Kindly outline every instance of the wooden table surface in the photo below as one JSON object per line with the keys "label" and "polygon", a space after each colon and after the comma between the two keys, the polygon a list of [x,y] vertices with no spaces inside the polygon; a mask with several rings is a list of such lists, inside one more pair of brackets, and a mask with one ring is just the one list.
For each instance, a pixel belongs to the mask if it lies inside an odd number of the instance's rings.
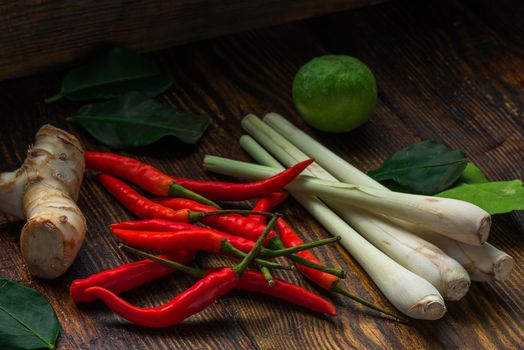
{"label": "wooden table surface", "polygon": [[[274,111],[286,116],[355,165],[366,171],[375,168],[392,152],[423,139],[438,138],[455,148],[461,149],[494,180],[522,179],[524,171],[524,4],[519,1],[457,1],[422,2],[414,0],[394,0],[379,5],[286,25],[253,31],[165,50],[150,56],[175,77],[175,85],[160,99],[178,108],[210,116],[214,122],[199,145],[187,147],[168,137],[155,145],[132,151],[133,155],[174,174],[203,179],[218,178],[202,170],[201,163],[204,153],[249,160],[236,142],[242,133],[239,121],[248,113],[259,115]],[[524,293],[523,289],[524,221],[522,213],[495,216],[490,242],[515,257],[517,265],[509,279],[502,283],[473,283],[469,293],[461,301],[448,303],[448,313],[439,321],[413,321],[410,326],[389,321],[342,297],[328,295],[310,286],[298,275],[287,273],[285,277],[331,298],[338,310],[337,318],[319,316],[277,300],[243,292],[234,292],[224,297],[203,312],[174,327],[152,330],[130,325],[99,303],[75,305],[68,296],[70,281],[129,261],[107,230],[107,224],[133,217],[109,197],[88,172],[82,186],[79,204],[88,218],[89,232],[77,260],[66,274],[54,281],[33,280],[27,273],[19,251],[19,233],[23,222],[9,221],[0,226],[0,275],[34,286],[51,301],[62,327],[57,349],[376,349],[380,348],[497,349],[524,348]],[[298,68],[310,59],[326,53],[348,54],[358,57],[369,65],[375,74],[379,90],[379,101],[369,122],[354,132],[337,135],[319,133],[304,125],[294,109],[290,95],[292,79]],[[46,106],[41,100],[57,91],[63,72],[53,72],[39,76],[0,83],[0,117],[2,121],[0,140],[1,171],[17,168],[22,161],[37,129],[46,122],[69,130],[79,137],[88,150],[107,150],[78,127],[65,121],[80,105],[65,101]],[[351,272],[346,283],[350,290],[383,305],[389,305],[355,261],[338,246],[317,249],[320,257]],[[140,305],[153,305],[165,301],[192,283],[190,278],[176,274],[124,294],[127,300]],[[291,199],[283,211],[308,239],[329,236],[296,202]],[[199,256],[198,265],[217,263],[217,259]]]}

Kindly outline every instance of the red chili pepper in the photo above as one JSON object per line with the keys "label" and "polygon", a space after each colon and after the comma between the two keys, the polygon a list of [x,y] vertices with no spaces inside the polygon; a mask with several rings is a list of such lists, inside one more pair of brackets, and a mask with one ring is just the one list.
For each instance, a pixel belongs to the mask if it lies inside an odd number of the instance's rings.
{"label": "red chili pepper", "polygon": [[[255,242],[265,229],[266,225],[260,223],[249,219],[241,215],[235,214],[228,214],[226,215],[210,216],[202,219],[202,223],[221,231],[227,232],[231,234],[240,236]],[[198,212],[214,212],[218,210],[213,207],[204,205],[194,201],[182,198],[154,198],[154,202],[174,210],[178,210],[186,208]],[[273,230],[268,236],[268,240],[276,236]]]}
{"label": "red chili pepper", "polygon": [[[316,284],[327,290],[331,290],[334,284],[339,283],[339,278],[330,274],[298,264],[296,264],[297,268],[307,277]],[[304,242],[298,235],[282,218],[277,221],[277,227],[280,234],[280,238],[284,244],[285,247],[292,247],[304,244]],[[301,251],[296,254],[307,260],[318,264],[322,264],[310,251]]]}
{"label": "red chili pepper", "polygon": [[[253,208],[253,211],[269,212],[275,207],[283,202],[289,197],[289,193],[282,191],[272,193],[265,197],[258,200],[256,204]],[[263,224],[265,224],[267,221],[265,216],[252,214],[246,218],[257,221]]]}
{"label": "red chili pepper", "polygon": [[[203,223],[221,231],[225,231],[234,235],[237,235],[253,241],[257,239],[266,226],[260,222],[254,221],[240,215],[229,215],[212,216],[202,219]],[[186,208],[200,212],[218,212],[215,208],[203,205],[199,203],[183,198],[157,198],[152,200],[157,203],[161,204],[173,209]],[[297,255],[288,255],[289,259],[302,264],[308,264],[312,268],[321,270],[327,273],[342,277],[346,275],[344,271],[339,269],[333,268],[304,259]],[[282,244],[278,245],[279,240],[272,230],[270,237],[266,241],[273,249],[282,249],[286,248]]]}
{"label": "red chili pepper", "polygon": [[177,222],[160,219],[147,219],[145,220],[139,220],[127,221],[111,224],[111,229],[125,229],[137,231],[173,231],[189,229],[198,229],[202,227],[187,223],[181,222]]}
{"label": "red chili pepper", "polygon": [[[70,288],[70,295],[74,302],[91,302],[97,300],[96,295],[85,293],[85,290],[91,287],[101,287],[115,294],[120,294],[143,284],[167,275],[176,271],[172,268],[149,260],[143,260],[126,264],[114,269],[100,272],[84,279],[74,280]],[[269,295],[287,302],[304,307],[312,311],[336,316],[336,309],[331,303],[320,296],[309,291],[299,286],[280,279],[274,278],[274,285],[270,287],[262,274],[251,270],[246,270],[242,276],[236,289]],[[162,258],[186,264],[182,260],[174,255],[161,255]],[[206,274],[217,270],[215,269],[206,269]],[[118,281],[124,281],[120,284]]]}
{"label": "red chili pepper", "polygon": [[[247,240],[238,236],[234,236],[224,232],[212,228],[199,226],[192,224],[188,223],[171,221],[160,219],[148,219],[144,220],[139,220],[127,221],[111,224],[111,229],[120,229],[136,231],[145,231],[166,232],[175,231],[196,229],[200,229],[204,228],[211,231],[224,235],[228,237],[234,237],[240,239]],[[254,243],[253,241],[250,242]]]}
{"label": "red chili pepper", "polygon": [[153,308],[140,308],[133,306],[106,289],[98,287],[92,287],[85,290],[86,294],[92,294],[98,297],[109,307],[114,311],[131,322],[151,327],[164,327],[178,323],[190,316],[204,309],[211,304],[219,297],[225,294],[237,286],[240,278],[248,266],[250,265],[262,246],[262,244],[278,217],[274,216],[267,228],[257,241],[256,245],[244,259],[237,266],[224,268],[218,271],[210,273],[203,278],[187,290],[177,296],[167,303],[161,306]]}
{"label": "red chili pepper", "polygon": [[129,210],[139,217],[142,218],[161,218],[167,220],[189,222],[190,210],[188,209],[181,209],[176,211],[151,201],[138,193],[125,183],[110,175],[104,174],[99,174],[96,179],[102,183],[105,188],[121,203]]}
{"label": "red chili pepper", "polygon": [[289,183],[314,161],[314,159],[310,159],[298,163],[291,167],[271,177],[259,181],[247,183],[240,183],[202,181],[183,178],[172,177],[178,184],[188,189],[204,196],[212,200],[221,201],[238,201],[267,196],[271,193],[282,189]]}
{"label": "red chili pepper", "polygon": [[[304,254],[290,255],[287,257],[302,267],[308,269],[305,271],[316,270],[323,273],[336,276],[343,279],[346,276],[344,271],[326,266],[317,260],[311,253],[307,252],[313,259],[304,258]],[[277,205],[287,197],[287,192],[276,192],[267,197],[263,198],[256,203],[255,208],[265,212],[269,212]],[[281,250],[286,248],[283,243],[278,237],[275,237],[268,242],[268,246],[273,249]],[[255,217],[259,222],[264,223],[266,219],[262,216],[256,215],[251,215],[248,217]],[[310,273],[311,277],[316,274]],[[305,263],[309,266],[304,266]],[[303,240],[301,244],[304,244]]]}
{"label": "red chili pepper", "polygon": [[[347,289],[339,278],[331,274],[296,263],[296,265],[303,275],[322,288],[326,290],[341,294],[355,301],[371,308],[375,310],[391,316],[404,322],[406,320],[394,313],[384,309],[376,305],[369,301],[351,293]],[[280,217],[277,222],[277,227],[279,231],[281,240],[285,247],[292,247],[302,245],[304,242],[296,232]],[[322,264],[310,251],[302,251],[297,253],[302,258],[313,263]]]}
{"label": "red chili pepper", "polygon": [[[233,257],[242,257],[254,248],[255,243],[240,237],[234,236],[214,230],[203,228],[182,230],[172,232],[166,231],[161,232],[143,231],[136,231],[120,229],[112,229],[113,234],[122,242],[130,246],[144,249],[157,250],[164,250],[171,252],[184,249],[191,250],[198,250],[225,255]],[[260,255],[270,257],[287,256],[296,252],[332,242],[326,240],[311,242],[298,248],[284,249],[276,251],[263,248],[260,251]],[[287,267],[274,262],[256,258],[255,261],[258,265],[269,268],[284,269],[290,269]],[[132,248],[126,247],[127,250]]]}
{"label": "red chili pepper", "polygon": [[86,167],[116,176],[122,178],[131,182],[145,190],[155,195],[163,196],[191,198],[199,202],[205,203],[214,207],[219,207],[217,204],[200,195],[189,190],[180,185],[169,176],[154,167],[131,158],[111,153],[88,152],[84,152]]}
{"label": "red chili pepper", "polygon": [[135,231],[171,232],[176,232],[186,230],[206,230],[212,233],[222,235],[223,238],[228,240],[232,245],[243,252],[247,252],[253,248],[254,242],[245,238],[233,235],[211,228],[205,228],[190,224],[170,221],[159,219],[152,219],[148,220],[142,220],[122,222],[113,224],[110,226],[114,234],[116,229]]}
{"label": "red chili pepper", "polygon": [[243,238],[223,233],[215,230],[198,227],[196,229],[158,232],[152,231],[136,231],[121,229],[111,229],[114,235],[125,244],[145,249],[156,250],[166,250],[170,252],[181,250],[200,250],[212,253],[232,253],[229,244],[240,251],[246,253],[253,249],[255,242]]}
{"label": "red chili pepper", "polygon": [[[302,265],[297,263],[296,265],[299,270],[314,283],[327,290],[331,290],[332,285],[339,281],[339,278],[330,274],[311,268]],[[276,240],[272,241],[273,244],[280,245],[287,247],[292,247],[304,244],[304,242],[298,234],[281,218],[277,222],[277,227],[280,234],[280,243]],[[271,211],[274,206],[278,204],[279,197],[272,193],[270,196],[260,199],[255,206],[254,209],[262,211]],[[303,251],[296,254],[311,262],[318,264],[322,264],[310,251]],[[258,220],[265,220],[264,216],[260,216]]]}
{"label": "red chili pepper", "polygon": [[[70,287],[70,294],[72,299],[76,302],[90,302],[97,299],[95,295],[84,293],[88,287],[99,286],[118,294],[129,290],[148,282],[159,278],[174,272],[174,269],[150,260],[143,260],[122,265],[116,268],[100,272],[83,279],[74,280]],[[168,255],[160,255],[160,257],[178,262],[182,264],[186,264],[193,260],[195,255],[195,251],[179,251],[172,252]]]}
{"label": "red chili pepper", "polygon": [[112,195],[122,204],[140,218],[149,218],[162,219],[180,222],[194,222],[210,216],[219,215],[223,213],[238,212],[243,210],[219,210],[210,206],[206,206],[196,202],[206,208],[213,208],[213,210],[209,210],[198,212],[183,208],[176,210],[171,209],[156,203],[141,195],[125,183],[110,175],[106,174],[100,174],[96,177]]}
{"label": "red chili pepper", "polygon": [[261,273],[249,270],[244,273],[237,288],[242,290],[261,293],[275,297],[297,305],[299,305],[316,312],[325,313],[334,316],[336,315],[336,309],[332,304],[320,296],[310,292],[299,286],[277,278],[273,278],[274,283],[273,286],[268,286],[267,281]]}
{"label": "red chili pepper", "polygon": [[[112,230],[113,234],[121,241],[125,244],[143,249],[156,250],[176,251],[185,249],[190,250],[200,250],[212,253],[221,253],[234,256],[242,256],[253,248],[255,243],[241,237],[231,235],[212,229],[198,227],[195,229],[189,229],[173,231],[137,231],[114,228]],[[271,257],[286,256],[304,250],[330,243],[335,242],[337,238],[331,238],[323,240],[311,242],[297,247],[279,250],[272,250],[264,248],[260,249],[260,255]],[[256,262],[265,266],[280,268],[277,264],[266,261],[255,259]]]}
{"label": "red chili pepper", "polygon": [[104,302],[109,308],[129,321],[144,326],[157,328],[170,326],[181,322],[190,316],[201,311],[213,303],[217,299],[236,287],[239,282],[239,277],[233,269],[229,267],[209,274],[196,283],[191,287],[177,296],[167,303],[158,307],[148,308],[142,308],[131,305],[127,302],[108,290],[100,287],[91,287],[85,290],[86,293],[96,296]]}

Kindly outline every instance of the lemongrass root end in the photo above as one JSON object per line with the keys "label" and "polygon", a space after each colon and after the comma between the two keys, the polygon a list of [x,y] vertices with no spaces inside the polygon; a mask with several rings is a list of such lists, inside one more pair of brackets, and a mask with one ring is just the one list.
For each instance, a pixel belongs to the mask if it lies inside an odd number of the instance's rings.
{"label": "lemongrass root end", "polygon": [[448,300],[455,301],[459,300],[466,295],[469,289],[471,282],[468,280],[460,279],[458,279],[454,281],[450,281],[447,285],[447,287],[445,293],[445,298]]}
{"label": "lemongrass root end", "polygon": [[493,270],[494,278],[497,281],[503,281],[509,276],[515,265],[515,261],[512,256],[507,255],[498,260],[493,266]]}
{"label": "lemongrass root end", "polygon": [[443,317],[447,310],[445,305],[442,300],[440,296],[434,295],[428,295],[422,299],[414,305],[409,309],[409,316],[417,319],[436,320]]}
{"label": "lemongrass root end", "polygon": [[489,236],[491,225],[491,215],[487,215],[481,220],[478,232],[480,241],[481,245],[482,244],[486,242]]}

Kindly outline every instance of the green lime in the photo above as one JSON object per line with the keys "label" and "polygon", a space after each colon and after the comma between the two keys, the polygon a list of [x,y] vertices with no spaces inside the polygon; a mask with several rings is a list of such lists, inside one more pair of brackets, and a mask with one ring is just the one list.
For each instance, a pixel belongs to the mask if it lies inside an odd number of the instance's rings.
{"label": "green lime", "polygon": [[320,130],[330,132],[346,132],[354,129],[366,122],[374,107],[377,97],[376,83],[372,72],[364,63],[353,57],[341,55],[327,55],[313,59],[300,68],[295,77],[293,84],[292,93],[295,106],[300,114],[308,124]]}

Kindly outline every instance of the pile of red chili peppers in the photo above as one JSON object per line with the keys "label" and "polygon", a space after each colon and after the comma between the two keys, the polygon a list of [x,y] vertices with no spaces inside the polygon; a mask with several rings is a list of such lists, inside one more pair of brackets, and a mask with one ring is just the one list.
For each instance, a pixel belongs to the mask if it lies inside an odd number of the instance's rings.
{"label": "pile of red chili peppers", "polygon": [[[133,323],[151,327],[164,327],[178,323],[209,306],[218,298],[233,289],[262,293],[273,296],[316,312],[335,315],[336,311],[332,304],[323,298],[297,285],[271,276],[270,268],[287,268],[267,259],[284,256],[293,261],[302,274],[312,282],[324,289],[342,294],[374,309],[394,317],[396,315],[349,293],[340,279],[345,276],[345,271],[325,265],[306,249],[337,241],[336,237],[305,244],[301,238],[281,216],[267,213],[287,198],[287,193],[281,190],[312,163],[313,159],[299,163],[268,179],[250,183],[208,182],[172,177],[151,166],[128,157],[109,153],[85,152],[86,167],[102,172],[96,177],[107,190],[127,209],[143,220],[122,222],[111,225],[111,231],[121,242],[132,247],[125,248],[148,259],[130,263],[74,281],[70,288],[70,295],[75,302],[91,302],[99,299],[115,312]],[[165,304],[151,309],[132,306],[117,295],[174,272],[176,270],[187,273],[198,279],[197,283]],[[234,267],[199,269],[187,266],[194,258],[197,251],[204,251],[244,259]],[[260,198],[252,211],[221,210],[215,201],[234,201],[249,200],[255,198]],[[125,179],[146,192],[161,197],[149,199],[118,178]],[[163,251],[163,254],[155,256],[135,248]],[[265,223],[271,215],[270,223]]]}

